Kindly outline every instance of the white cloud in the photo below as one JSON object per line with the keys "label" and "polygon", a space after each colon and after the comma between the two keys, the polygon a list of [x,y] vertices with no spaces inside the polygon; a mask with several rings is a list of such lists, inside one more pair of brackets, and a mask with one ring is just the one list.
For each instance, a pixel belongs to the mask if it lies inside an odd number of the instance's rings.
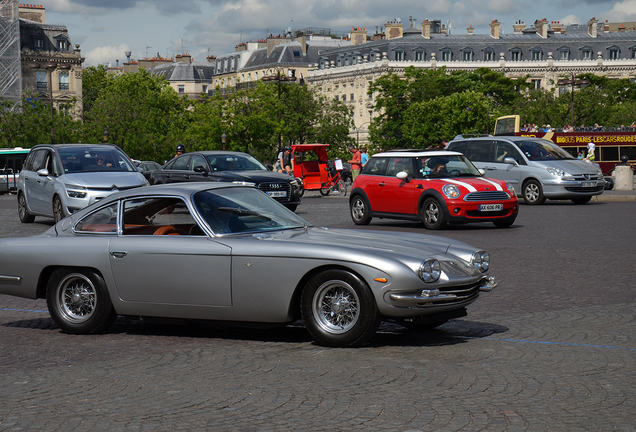
{"label": "white cloud", "polygon": [[96,66],[100,64],[111,64],[112,66],[113,59],[119,59],[122,64],[125,60],[124,52],[132,50],[128,44],[122,44],[117,47],[111,46],[103,46],[95,48],[87,53],[86,56],[85,66]]}
{"label": "white cloud", "polygon": [[636,0],[626,0],[624,1],[615,3],[612,9],[599,15],[608,20],[611,22],[621,22],[636,21]]}
{"label": "white cloud", "polygon": [[580,18],[574,15],[570,14],[559,20],[560,23],[563,24],[567,25],[574,24],[582,24],[583,22]]}

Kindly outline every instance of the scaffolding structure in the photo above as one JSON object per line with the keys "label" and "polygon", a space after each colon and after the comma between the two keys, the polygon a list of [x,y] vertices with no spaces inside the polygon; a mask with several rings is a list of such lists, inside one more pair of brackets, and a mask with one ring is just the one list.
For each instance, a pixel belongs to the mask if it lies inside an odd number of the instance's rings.
{"label": "scaffolding structure", "polygon": [[20,46],[19,5],[18,0],[0,0],[0,99],[10,100],[14,102],[14,108],[18,103],[22,94],[21,71]]}

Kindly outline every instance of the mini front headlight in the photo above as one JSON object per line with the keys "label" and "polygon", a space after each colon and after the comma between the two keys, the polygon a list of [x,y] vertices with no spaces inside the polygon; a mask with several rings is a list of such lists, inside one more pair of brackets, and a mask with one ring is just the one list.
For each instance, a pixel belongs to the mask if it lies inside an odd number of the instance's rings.
{"label": "mini front headlight", "polygon": [[513,185],[511,184],[513,183],[506,183],[506,186],[511,195],[511,197],[515,196],[515,190]]}
{"label": "mini front headlight", "polygon": [[481,272],[486,272],[489,270],[490,260],[490,256],[488,252],[484,251],[478,251],[474,252],[471,258],[471,263]]}
{"label": "mini front headlight", "polygon": [[429,283],[437,281],[440,277],[441,273],[441,267],[439,261],[435,259],[430,259],[421,263],[421,264],[418,270],[418,275],[425,283]]}
{"label": "mini front headlight", "polygon": [[457,199],[461,196],[461,192],[459,188],[456,186],[451,184],[447,184],[442,187],[442,192],[449,198]]}

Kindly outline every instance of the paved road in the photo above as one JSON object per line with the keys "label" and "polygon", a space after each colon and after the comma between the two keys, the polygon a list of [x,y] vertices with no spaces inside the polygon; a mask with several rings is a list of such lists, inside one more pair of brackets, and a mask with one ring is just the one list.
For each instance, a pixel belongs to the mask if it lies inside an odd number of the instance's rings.
{"label": "paved road", "polygon": [[[634,250],[636,235],[635,202],[599,202],[581,206],[553,201],[538,208],[522,205],[518,221],[511,229],[497,229],[490,224],[453,227],[439,234],[488,249],[493,257],[492,274],[499,278],[500,286],[469,307],[469,315],[426,333],[414,333],[386,324],[368,346],[357,349],[333,349],[316,346],[300,325],[269,331],[152,324],[119,319],[109,333],[96,336],[72,336],[61,333],[51,321],[44,303],[0,296],[0,430],[111,430],[333,431],[365,430],[392,431],[535,431],[636,430],[636,320]],[[316,225],[359,229],[349,220],[346,198],[307,196],[297,213]],[[18,223],[13,197],[0,197],[0,237],[36,234],[50,227],[52,222],[38,218],[31,226]],[[375,220],[365,229],[423,232],[421,224]]]}

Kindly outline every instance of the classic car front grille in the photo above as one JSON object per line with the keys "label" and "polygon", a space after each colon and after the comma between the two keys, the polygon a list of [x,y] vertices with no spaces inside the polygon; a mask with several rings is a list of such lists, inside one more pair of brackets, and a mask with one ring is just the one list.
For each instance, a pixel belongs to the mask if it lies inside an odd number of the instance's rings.
{"label": "classic car front grille", "polygon": [[480,192],[475,192],[467,194],[464,198],[465,201],[486,201],[507,200],[511,198],[506,192],[500,191],[482,191]]}
{"label": "classic car front grille", "polygon": [[597,186],[593,187],[565,187],[566,190],[570,192],[588,192],[586,193],[593,192],[598,192],[603,190],[605,186]]}
{"label": "classic car front grille", "polygon": [[282,197],[272,197],[276,200],[280,202],[286,202],[290,201],[291,197],[291,184],[287,182],[288,183],[280,182],[266,182],[258,185],[258,188],[265,193],[270,192],[286,192],[286,196]]}
{"label": "classic car front grille", "polygon": [[477,282],[469,285],[459,286],[452,286],[439,288],[441,294],[453,294],[457,296],[455,299],[434,301],[435,302],[418,303],[418,306],[423,307],[429,307],[432,305],[440,305],[460,303],[473,300],[479,296],[479,288],[483,282],[481,280]]}

